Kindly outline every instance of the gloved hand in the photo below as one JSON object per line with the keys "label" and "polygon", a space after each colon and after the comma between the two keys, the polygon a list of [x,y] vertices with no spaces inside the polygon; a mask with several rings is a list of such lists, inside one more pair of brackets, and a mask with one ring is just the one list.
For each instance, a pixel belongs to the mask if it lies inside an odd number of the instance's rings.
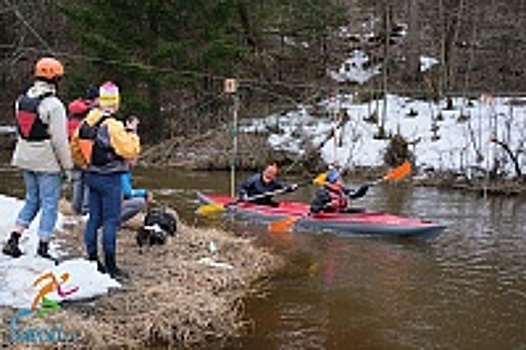
{"label": "gloved hand", "polygon": [[248,194],[246,193],[240,193],[239,196],[239,201],[242,201],[243,202],[248,200]]}
{"label": "gloved hand", "polygon": [[292,184],[290,185],[286,188],[286,192],[294,192],[298,187],[298,185],[296,184]]}
{"label": "gloved hand", "polygon": [[353,199],[360,198],[364,196],[365,196],[368,191],[369,187],[369,185],[365,184],[361,186],[355,191],[350,191],[347,193],[349,197],[349,198]]}
{"label": "gloved hand", "polygon": [[155,203],[155,198],[154,200],[153,193],[150,191],[146,191],[146,195],[145,196],[147,203],[151,204]]}

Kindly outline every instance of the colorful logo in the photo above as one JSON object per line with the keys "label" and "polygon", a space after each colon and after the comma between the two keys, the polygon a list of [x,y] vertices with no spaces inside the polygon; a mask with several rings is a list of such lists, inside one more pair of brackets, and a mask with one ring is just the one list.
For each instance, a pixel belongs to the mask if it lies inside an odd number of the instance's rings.
{"label": "colorful logo", "polygon": [[37,316],[43,316],[51,312],[61,310],[60,306],[56,301],[46,298],[46,296],[54,291],[63,298],[76,292],[80,288],[76,287],[69,290],[63,290],[61,285],[68,281],[70,276],[69,273],[65,272],[60,276],[60,280],[51,272],[44,274],[37,278],[33,284],[34,287],[38,286],[41,282],[45,282],[36,296],[33,300],[31,310],[37,314]]}
{"label": "colorful logo", "polygon": [[61,325],[54,325],[50,327],[32,327],[28,324],[28,320],[33,314],[41,318],[51,313],[59,311],[62,309],[59,303],[47,297],[48,294],[55,292],[61,297],[66,297],[78,291],[80,287],[74,287],[67,290],[63,289],[63,284],[67,282],[70,276],[68,272],[62,273],[58,278],[53,272],[47,272],[36,279],[33,284],[33,287],[41,286],[39,291],[33,300],[30,309],[24,308],[17,311],[11,318],[9,324],[9,331],[11,343],[40,343],[56,343],[73,342],[77,338],[76,334],[66,332]]}

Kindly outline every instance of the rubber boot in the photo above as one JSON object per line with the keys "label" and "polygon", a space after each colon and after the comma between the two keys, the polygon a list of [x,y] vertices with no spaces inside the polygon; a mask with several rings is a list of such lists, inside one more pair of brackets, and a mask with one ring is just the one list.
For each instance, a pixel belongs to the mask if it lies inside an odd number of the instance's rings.
{"label": "rubber boot", "polygon": [[3,253],[12,257],[17,258],[21,256],[22,252],[19,247],[19,241],[21,234],[17,232],[11,232],[10,238],[9,238],[7,242],[4,246],[2,250]]}
{"label": "rubber boot", "polygon": [[111,277],[120,281],[124,280],[129,278],[129,277],[128,273],[127,273],[116,266],[115,254],[108,254],[110,255],[105,255],[105,262],[106,270]]}
{"label": "rubber boot", "polygon": [[39,243],[37,250],[37,254],[42,257],[48,259],[52,260],[55,264],[56,265],[58,265],[58,259],[49,254],[49,242],[40,240]]}
{"label": "rubber boot", "polygon": [[97,266],[97,271],[103,274],[104,274],[107,272],[106,268],[98,258],[97,254],[91,254],[88,256],[88,260],[96,262]]}

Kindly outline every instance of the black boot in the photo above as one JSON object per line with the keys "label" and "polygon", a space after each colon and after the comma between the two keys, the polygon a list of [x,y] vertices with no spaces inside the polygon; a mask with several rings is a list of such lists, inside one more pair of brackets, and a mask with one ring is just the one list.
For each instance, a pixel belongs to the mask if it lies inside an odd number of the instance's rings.
{"label": "black boot", "polygon": [[123,279],[128,279],[129,277],[128,273],[127,273],[116,266],[115,254],[108,254],[110,255],[105,255],[105,262],[106,270],[111,277],[120,281],[125,280]]}
{"label": "black boot", "polygon": [[88,256],[88,260],[91,261],[95,261],[97,265],[97,268],[98,272],[103,273],[103,274],[107,272],[106,268],[98,258],[97,254],[91,254]]}
{"label": "black boot", "polygon": [[7,242],[4,246],[2,250],[3,254],[9,255],[15,258],[17,258],[21,256],[22,255],[22,251],[20,249],[18,245],[21,234],[13,231],[10,236],[10,237]]}
{"label": "black boot", "polygon": [[40,240],[39,243],[37,250],[37,254],[42,257],[45,258],[52,260],[55,264],[56,265],[58,265],[58,259],[49,254],[49,242]]}

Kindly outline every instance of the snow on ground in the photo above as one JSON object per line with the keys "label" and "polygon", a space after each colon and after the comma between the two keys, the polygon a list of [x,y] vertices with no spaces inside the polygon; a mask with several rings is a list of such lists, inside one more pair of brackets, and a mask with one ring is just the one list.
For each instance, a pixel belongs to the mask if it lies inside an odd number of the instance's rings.
{"label": "snow on ground", "polygon": [[[415,156],[416,166],[444,170],[454,170],[465,171],[471,168],[489,169],[493,166],[495,159],[499,160],[510,175],[515,175],[509,158],[503,151],[501,147],[490,141],[491,137],[496,136],[498,140],[506,142],[514,153],[521,149],[526,141],[526,106],[511,106],[509,98],[502,97],[493,99],[471,100],[457,98],[453,100],[454,109],[445,111],[445,103],[437,104],[433,102],[392,95],[388,95],[385,122],[385,131],[389,134],[401,134],[410,144],[409,149]],[[371,123],[366,121],[374,112],[380,120],[383,116],[383,101],[374,101],[367,103],[353,102],[352,96],[340,95],[320,102],[319,106],[325,111],[325,115],[316,117],[309,112],[313,107],[302,106],[285,114],[273,115],[253,122],[242,129],[246,132],[269,130],[278,130],[271,134],[268,140],[273,147],[297,153],[302,151],[306,142],[311,142],[317,147],[338,124],[339,112],[348,115],[348,121],[340,128],[336,130],[336,136],[324,145],[321,150],[323,159],[328,163],[336,162],[347,169],[357,166],[377,166],[383,164],[383,156],[389,140],[381,140],[373,138],[378,132],[378,123]],[[526,171],[526,160],[521,157],[521,168]]]}
{"label": "snow on ground", "polygon": [[0,125],[0,134],[12,134],[16,132],[16,128],[13,126],[6,126]]}
{"label": "snow on ground", "polygon": [[[321,149],[322,156],[327,163],[336,162],[347,169],[356,166],[377,166],[383,164],[383,156],[389,140],[374,138],[378,133],[378,125],[383,124],[387,135],[401,134],[410,144],[410,150],[414,155],[417,166],[442,170],[457,170],[469,174],[471,169],[490,170],[497,161],[508,175],[515,175],[510,157],[505,154],[502,147],[490,141],[493,137],[509,146],[513,153],[519,154],[526,143],[526,105],[513,106],[510,102],[513,98],[483,96],[477,100],[455,98],[453,110],[445,110],[445,100],[439,103],[392,95],[386,96],[386,113],[384,113],[384,100],[361,103],[353,100],[353,95],[339,95],[321,101],[318,106],[299,106],[294,110],[256,120],[240,129],[246,132],[273,130],[268,140],[273,147],[301,154],[309,142],[317,148],[333,130],[336,135],[331,142],[325,143]],[[368,54],[360,50],[353,50],[337,71],[327,71],[330,77],[339,82],[347,81],[363,84],[381,72],[381,65],[370,66]],[[420,59],[422,72],[439,63],[435,58],[423,55]],[[342,128],[336,128],[342,115],[349,118]],[[365,121],[375,114],[379,122],[373,123]],[[526,162],[525,157],[520,157],[520,167],[525,170]],[[311,112],[315,107],[318,111],[316,118]],[[320,117],[320,107],[325,115]]]}
{"label": "snow on ground", "polygon": [[[28,308],[40,290],[50,279],[46,279],[34,286],[34,282],[43,275],[50,272],[60,281],[60,277],[65,273],[69,273],[69,278],[65,283],[61,284],[61,288],[64,292],[78,288],[75,292],[65,297],[71,300],[83,299],[106,294],[110,288],[120,287],[119,283],[112,279],[106,274],[102,274],[97,271],[95,263],[89,262],[83,258],[79,258],[65,261],[56,266],[50,260],[37,257],[36,250],[38,243],[38,238],[36,233],[39,217],[37,216],[28,230],[24,233],[21,246],[25,254],[21,257],[16,259],[0,253],[0,306],[11,306],[17,308]],[[4,244],[7,240],[23,202],[14,198],[0,195],[0,246]],[[46,297],[56,301],[62,301],[63,297],[59,296],[55,290]],[[64,217],[60,215],[56,227],[62,228]],[[50,249],[55,255],[60,256],[60,249]],[[52,243],[52,248],[56,248],[56,245]]]}
{"label": "snow on ground", "polygon": [[439,60],[435,58],[426,56],[421,56],[420,59],[420,71],[426,71],[430,69],[435,65],[439,63]]}
{"label": "snow on ground", "polygon": [[369,66],[369,57],[363,50],[354,50],[344,62],[337,71],[329,71],[329,74],[334,81],[343,82],[348,81],[355,82],[362,84],[368,81],[373,77],[380,74],[381,65],[377,65]]}

